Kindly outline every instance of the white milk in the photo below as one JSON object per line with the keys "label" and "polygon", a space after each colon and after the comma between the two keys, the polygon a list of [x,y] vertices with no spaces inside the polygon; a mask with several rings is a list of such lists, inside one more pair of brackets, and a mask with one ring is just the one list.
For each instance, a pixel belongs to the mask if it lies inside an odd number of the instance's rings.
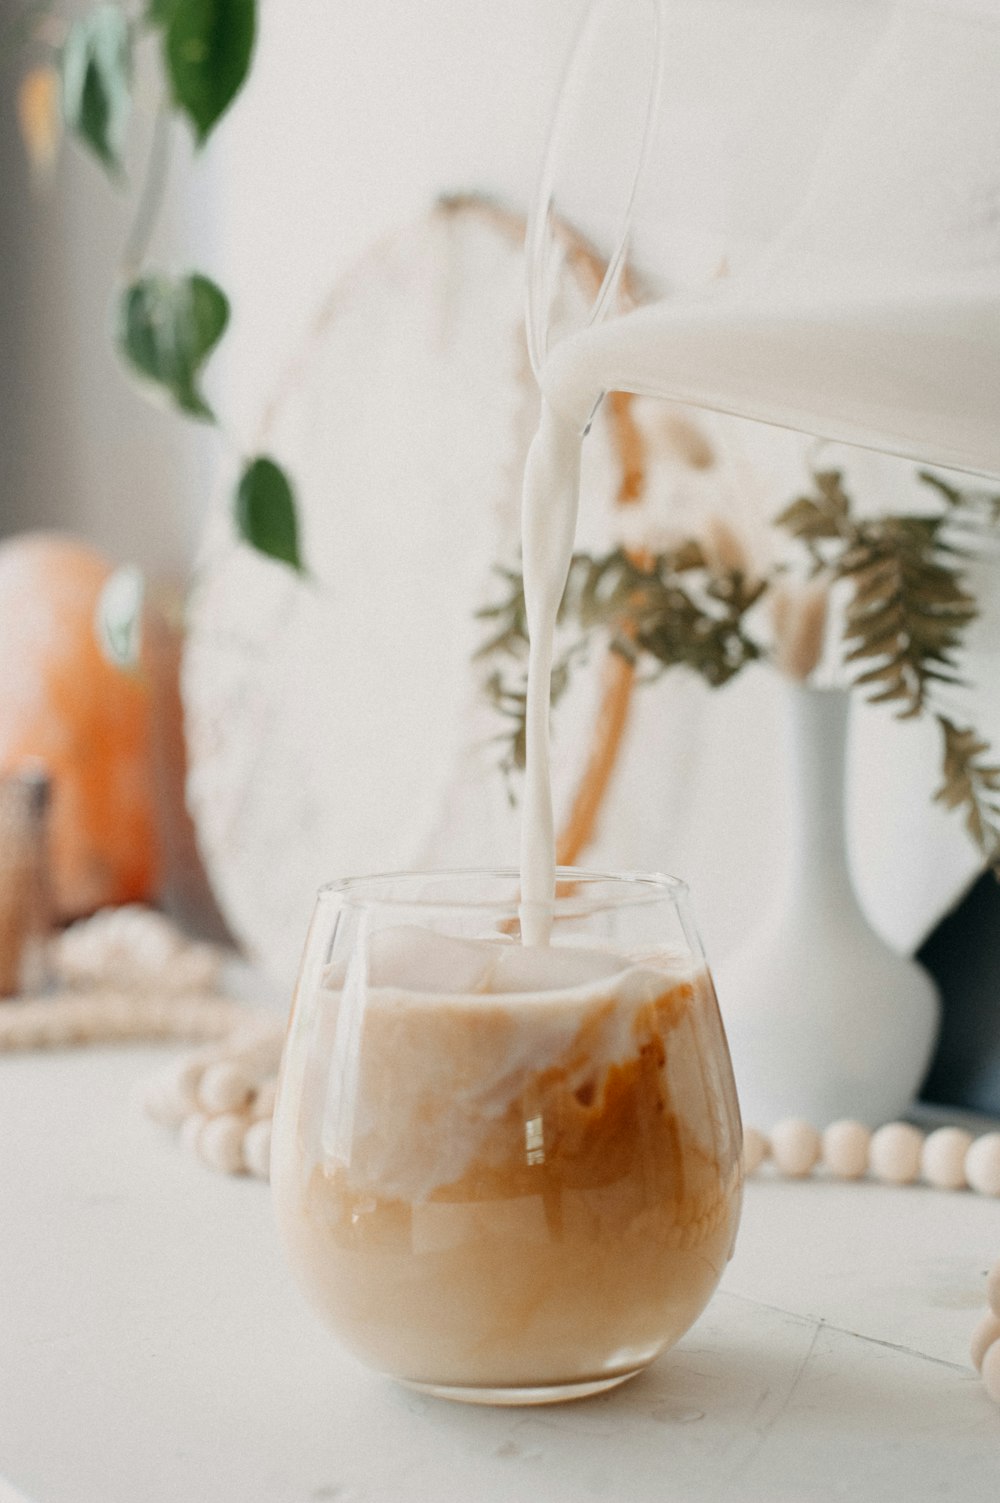
{"label": "white milk", "polygon": [[565,587],[575,539],[582,430],[579,424],[561,417],[556,407],[543,399],[541,419],[527,457],[522,504],[522,543],[524,592],[530,645],[527,686],[527,753],[521,837],[521,929],[525,945],[547,944],[551,924],[551,905],[555,887],[555,836],[550,769],[550,731],[549,714],[554,634],[558,609]]}

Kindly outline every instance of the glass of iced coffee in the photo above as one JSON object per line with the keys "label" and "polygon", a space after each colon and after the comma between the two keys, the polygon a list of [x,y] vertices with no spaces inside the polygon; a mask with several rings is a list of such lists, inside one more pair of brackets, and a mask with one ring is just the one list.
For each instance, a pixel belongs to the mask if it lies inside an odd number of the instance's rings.
{"label": "glass of iced coffee", "polygon": [[321,890],[308,939],[282,1067],[274,1125],[272,1183],[281,1238],[293,1273],[321,1317],[362,1362],[427,1392],[468,1401],[523,1404],[580,1397],[622,1383],[675,1343],[705,1308],[732,1250],[741,1200],[741,1127],[726,1041],[683,882],[660,876],[611,876],[564,870],[559,875],[548,944],[522,945],[516,872],[412,874],[351,879]]}

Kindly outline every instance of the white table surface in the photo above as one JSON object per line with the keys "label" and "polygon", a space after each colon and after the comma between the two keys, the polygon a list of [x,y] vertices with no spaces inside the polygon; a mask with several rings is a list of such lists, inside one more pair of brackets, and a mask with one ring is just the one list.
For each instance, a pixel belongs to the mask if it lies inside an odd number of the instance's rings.
{"label": "white table surface", "polygon": [[356,1366],[312,1319],[280,1263],[265,1186],[213,1176],[140,1115],[131,1093],[134,1083],[165,1056],[154,1048],[104,1048],[63,1054],[0,1057],[0,1479],[0,1503],[225,1503],[582,1503],[585,1499],[788,1503],[847,1498],[865,1503],[914,1503],[948,1498],[975,1503],[1000,1497],[1000,1417],[967,1362],[968,1337],[983,1307],[984,1273],[1000,1252],[1000,1201],[913,1189],[760,1181],[749,1185],[736,1256],[711,1307],[676,1350],[611,1395],[555,1409],[490,1410],[451,1405],[409,1392]]}

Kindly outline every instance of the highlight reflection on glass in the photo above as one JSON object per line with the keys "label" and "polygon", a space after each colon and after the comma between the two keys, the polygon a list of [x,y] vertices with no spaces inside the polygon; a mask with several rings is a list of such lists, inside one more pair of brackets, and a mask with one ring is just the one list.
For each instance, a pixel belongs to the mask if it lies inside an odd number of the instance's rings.
{"label": "highlight reflection on glass", "polygon": [[280,1233],[294,1274],[326,1323],[369,1366],[436,1393],[481,1402],[543,1402],[598,1391],[634,1374],[678,1339],[707,1304],[733,1245],[741,1197],[741,1131],[728,1053],[709,974],[690,918],[686,888],[669,878],[615,878],[563,871],[549,947],[520,944],[517,877],[510,873],[462,873],[357,879],[323,890],[310,931],[282,1072],[275,1121],[272,1179]]}

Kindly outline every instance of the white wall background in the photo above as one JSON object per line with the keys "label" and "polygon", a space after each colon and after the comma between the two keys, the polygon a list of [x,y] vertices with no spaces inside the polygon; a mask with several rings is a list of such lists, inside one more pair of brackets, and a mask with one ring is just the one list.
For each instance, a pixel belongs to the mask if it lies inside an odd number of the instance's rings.
{"label": "white wall background", "polygon": [[341,270],[379,236],[418,213],[441,192],[476,189],[527,207],[566,51],[584,8],[584,0],[515,0],[497,7],[457,0],[430,0],[410,7],[393,0],[273,0],[264,4],[257,65],[247,96],[220,137],[215,159],[221,258],[237,307],[225,397],[239,426],[253,423],[273,375],[297,347],[311,315]]}

